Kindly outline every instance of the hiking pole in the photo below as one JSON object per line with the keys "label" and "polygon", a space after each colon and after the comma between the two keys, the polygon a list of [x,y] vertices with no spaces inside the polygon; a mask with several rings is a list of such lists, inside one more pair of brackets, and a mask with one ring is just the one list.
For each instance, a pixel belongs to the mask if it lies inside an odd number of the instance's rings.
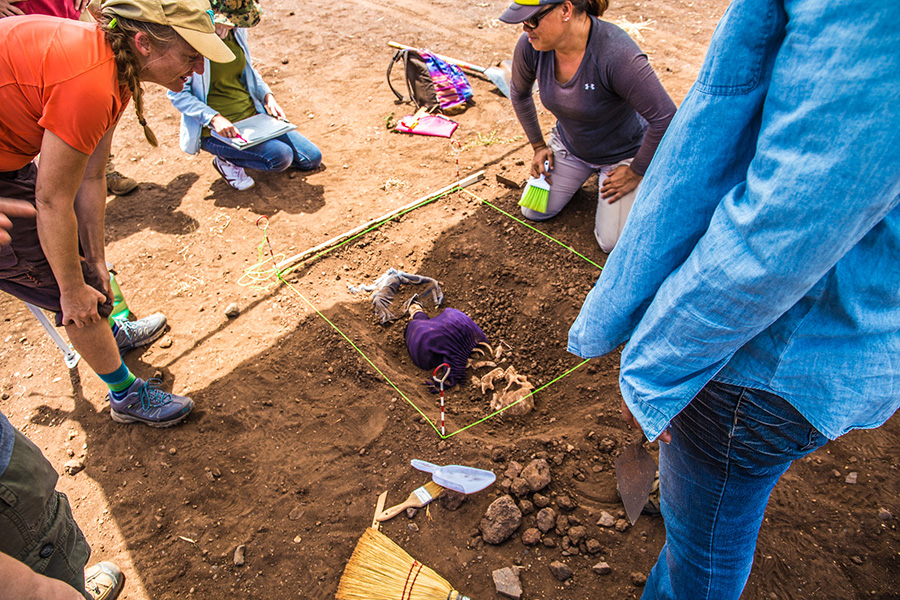
{"label": "hiking pole", "polygon": [[80,359],[80,354],[70,347],[56,330],[42,310],[38,307],[32,304],[26,302],[26,305],[38,320],[52,339],[63,353],[66,366],[70,369],[74,368],[78,363]]}

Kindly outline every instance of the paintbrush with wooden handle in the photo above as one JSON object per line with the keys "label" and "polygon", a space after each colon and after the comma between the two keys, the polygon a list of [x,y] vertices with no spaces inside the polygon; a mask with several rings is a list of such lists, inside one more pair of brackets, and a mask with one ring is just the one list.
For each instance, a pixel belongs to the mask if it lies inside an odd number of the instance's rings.
{"label": "paintbrush with wooden handle", "polygon": [[382,522],[392,518],[407,508],[421,508],[436,498],[445,489],[432,481],[430,481],[420,487],[415,489],[403,503],[394,506],[386,509],[375,517],[376,521]]}

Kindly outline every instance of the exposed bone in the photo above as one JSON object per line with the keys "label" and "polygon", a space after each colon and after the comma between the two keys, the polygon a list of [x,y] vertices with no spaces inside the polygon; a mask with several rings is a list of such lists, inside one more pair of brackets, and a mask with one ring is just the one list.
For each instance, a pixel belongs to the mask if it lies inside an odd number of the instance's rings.
{"label": "exposed bone", "polygon": [[477,369],[485,367],[489,367],[494,368],[498,366],[492,361],[477,361],[470,364],[471,367],[477,370]]}
{"label": "exposed bone", "polygon": [[494,388],[493,384],[495,379],[499,378],[504,376],[504,371],[498,367],[481,377],[481,386],[482,394],[486,393],[487,389],[493,390]]}
{"label": "exposed bone", "polygon": [[486,352],[488,357],[493,356],[493,351],[491,347],[488,343],[484,342],[478,342],[470,354],[470,356],[476,352],[480,355],[484,357]]}
{"label": "exposed bone", "polygon": [[520,416],[530,413],[534,408],[534,402],[532,393],[533,389],[530,386],[503,393],[495,392],[490,405],[493,412],[506,407],[511,406],[504,414],[508,414],[512,416]]}

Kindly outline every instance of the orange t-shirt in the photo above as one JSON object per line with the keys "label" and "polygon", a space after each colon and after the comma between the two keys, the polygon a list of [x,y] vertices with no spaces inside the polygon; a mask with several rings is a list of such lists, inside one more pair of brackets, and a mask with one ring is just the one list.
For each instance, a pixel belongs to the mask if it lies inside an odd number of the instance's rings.
{"label": "orange t-shirt", "polygon": [[118,120],[130,99],[130,92],[118,85],[114,55],[104,39],[103,32],[94,24],[36,15],[0,19],[0,172],[16,170],[24,166],[39,154],[44,130],[49,130],[75,149],[86,154],[91,154],[103,136]]}

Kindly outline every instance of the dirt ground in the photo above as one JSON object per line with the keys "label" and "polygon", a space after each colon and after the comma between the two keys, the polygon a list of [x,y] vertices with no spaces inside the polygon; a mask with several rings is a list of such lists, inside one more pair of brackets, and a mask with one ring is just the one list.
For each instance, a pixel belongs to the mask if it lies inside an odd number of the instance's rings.
{"label": "dirt ground", "polygon": [[[497,598],[490,573],[502,567],[520,565],[525,599],[636,598],[665,538],[661,518],[645,517],[623,531],[596,525],[603,511],[622,517],[612,462],[634,435],[618,418],[617,355],[583,364],[565,351],[567,329],[605,259],[591,236],[595,181],[559,217],[539,227],[559,244],[513,220],[519,193],[497,183],[497,175],[522,182],[530,152],[508,101],[487,81],[471,77],[477,103],[460,116],[455,141],[390,133],[384,121],[412,112],[409,105],[397,105],[384,80],[391,39],[488,66],[510,56],[519,30],[496,21],[507,0],[461,4],[444,0],[314,0],[306,3],[266,0],[264,21],[250,36],[255,63],[298,128],[323,149],[325,168],[312,174],[254,174],[258,185],[245,193],[232,190],[215,174],[209,155],[186,156],[177,148],[178,116],[159,88],[148,89],[148,118],[162,144],[154,150],[144,142],[131,112],[124,117],[114,145],[118,170],[143,182],[138,192],[107,201],[108,253],[130,305],[140,316],[163,310],[172,327],[163,339],[125,360],[139,377],[161,376],[165,387],[194,397],[196,410],[184,424],[166,431],[111,422],[103,385],[84,363],[67,372],[58,350],[20,302],[0,296],[4,342],[0,350],[0,409],[41,448],[60,473],[71,459],[83,460],[84,471],[59,478],[98,560],[115,560],[127,575],[125,599],[331,598],[356,541],[371,521],[377,494],[388,491],[388,505],[398,503],[429,477],[409,467],[410,458],[493,469],[499,482],[453,510],[434,503],[411,519],[403,514],[383,525],[386,534],[473,599]],[[794,465],[773,493],[745,599],[795,599],[900,598],[900,472],[900,418],[877,430],[853,433]],[[428,374],[411,364],[403,346],[403,322],[381,326],[366,295],[350,295],[346,284],[370,283],[390,266],[439,279],[446,305],[466,311],[503,350],[501,366],[513,365],[539,387],[578,367],[536,394],[534,413],[494,417],[443,440],[406,399],[437,420],[438,403],[422,384]],[[605,18],[646,24],[639,42],[677,104],[684,98],[726,2],[722,0],[656,2],[615,1]],[[484,544],[477,527],[512,461],[525,465],[535,457],[549,459],[553,480],[545,492],[558,512],[570,499],[569,524],[584,526],[594,554],[551,529],[540,546],[525,547],[520,534],[535,523],[535,513],[526,515],[517,535],[499,546]],[[254,222],[267,214],[272,251],[284,257],[295,255],[454,182],[461,175],[485,170],[485,178],[465,192],[430,203],[295,270],[284,284],[263,288],[244,275],[257,263],[262,234]],[[489,415],[488,398],[470,383],[446,392],[448,431],[455,431]],[[547,569],[552,560],[565,562],[575,575],[562,584]],[[612,572],[601,576],[590,568],[605,560]],[[234,550],[244,545],[245,565],[235,566]],[[230,304],[238,303],[240,315],[225,317]]]}

